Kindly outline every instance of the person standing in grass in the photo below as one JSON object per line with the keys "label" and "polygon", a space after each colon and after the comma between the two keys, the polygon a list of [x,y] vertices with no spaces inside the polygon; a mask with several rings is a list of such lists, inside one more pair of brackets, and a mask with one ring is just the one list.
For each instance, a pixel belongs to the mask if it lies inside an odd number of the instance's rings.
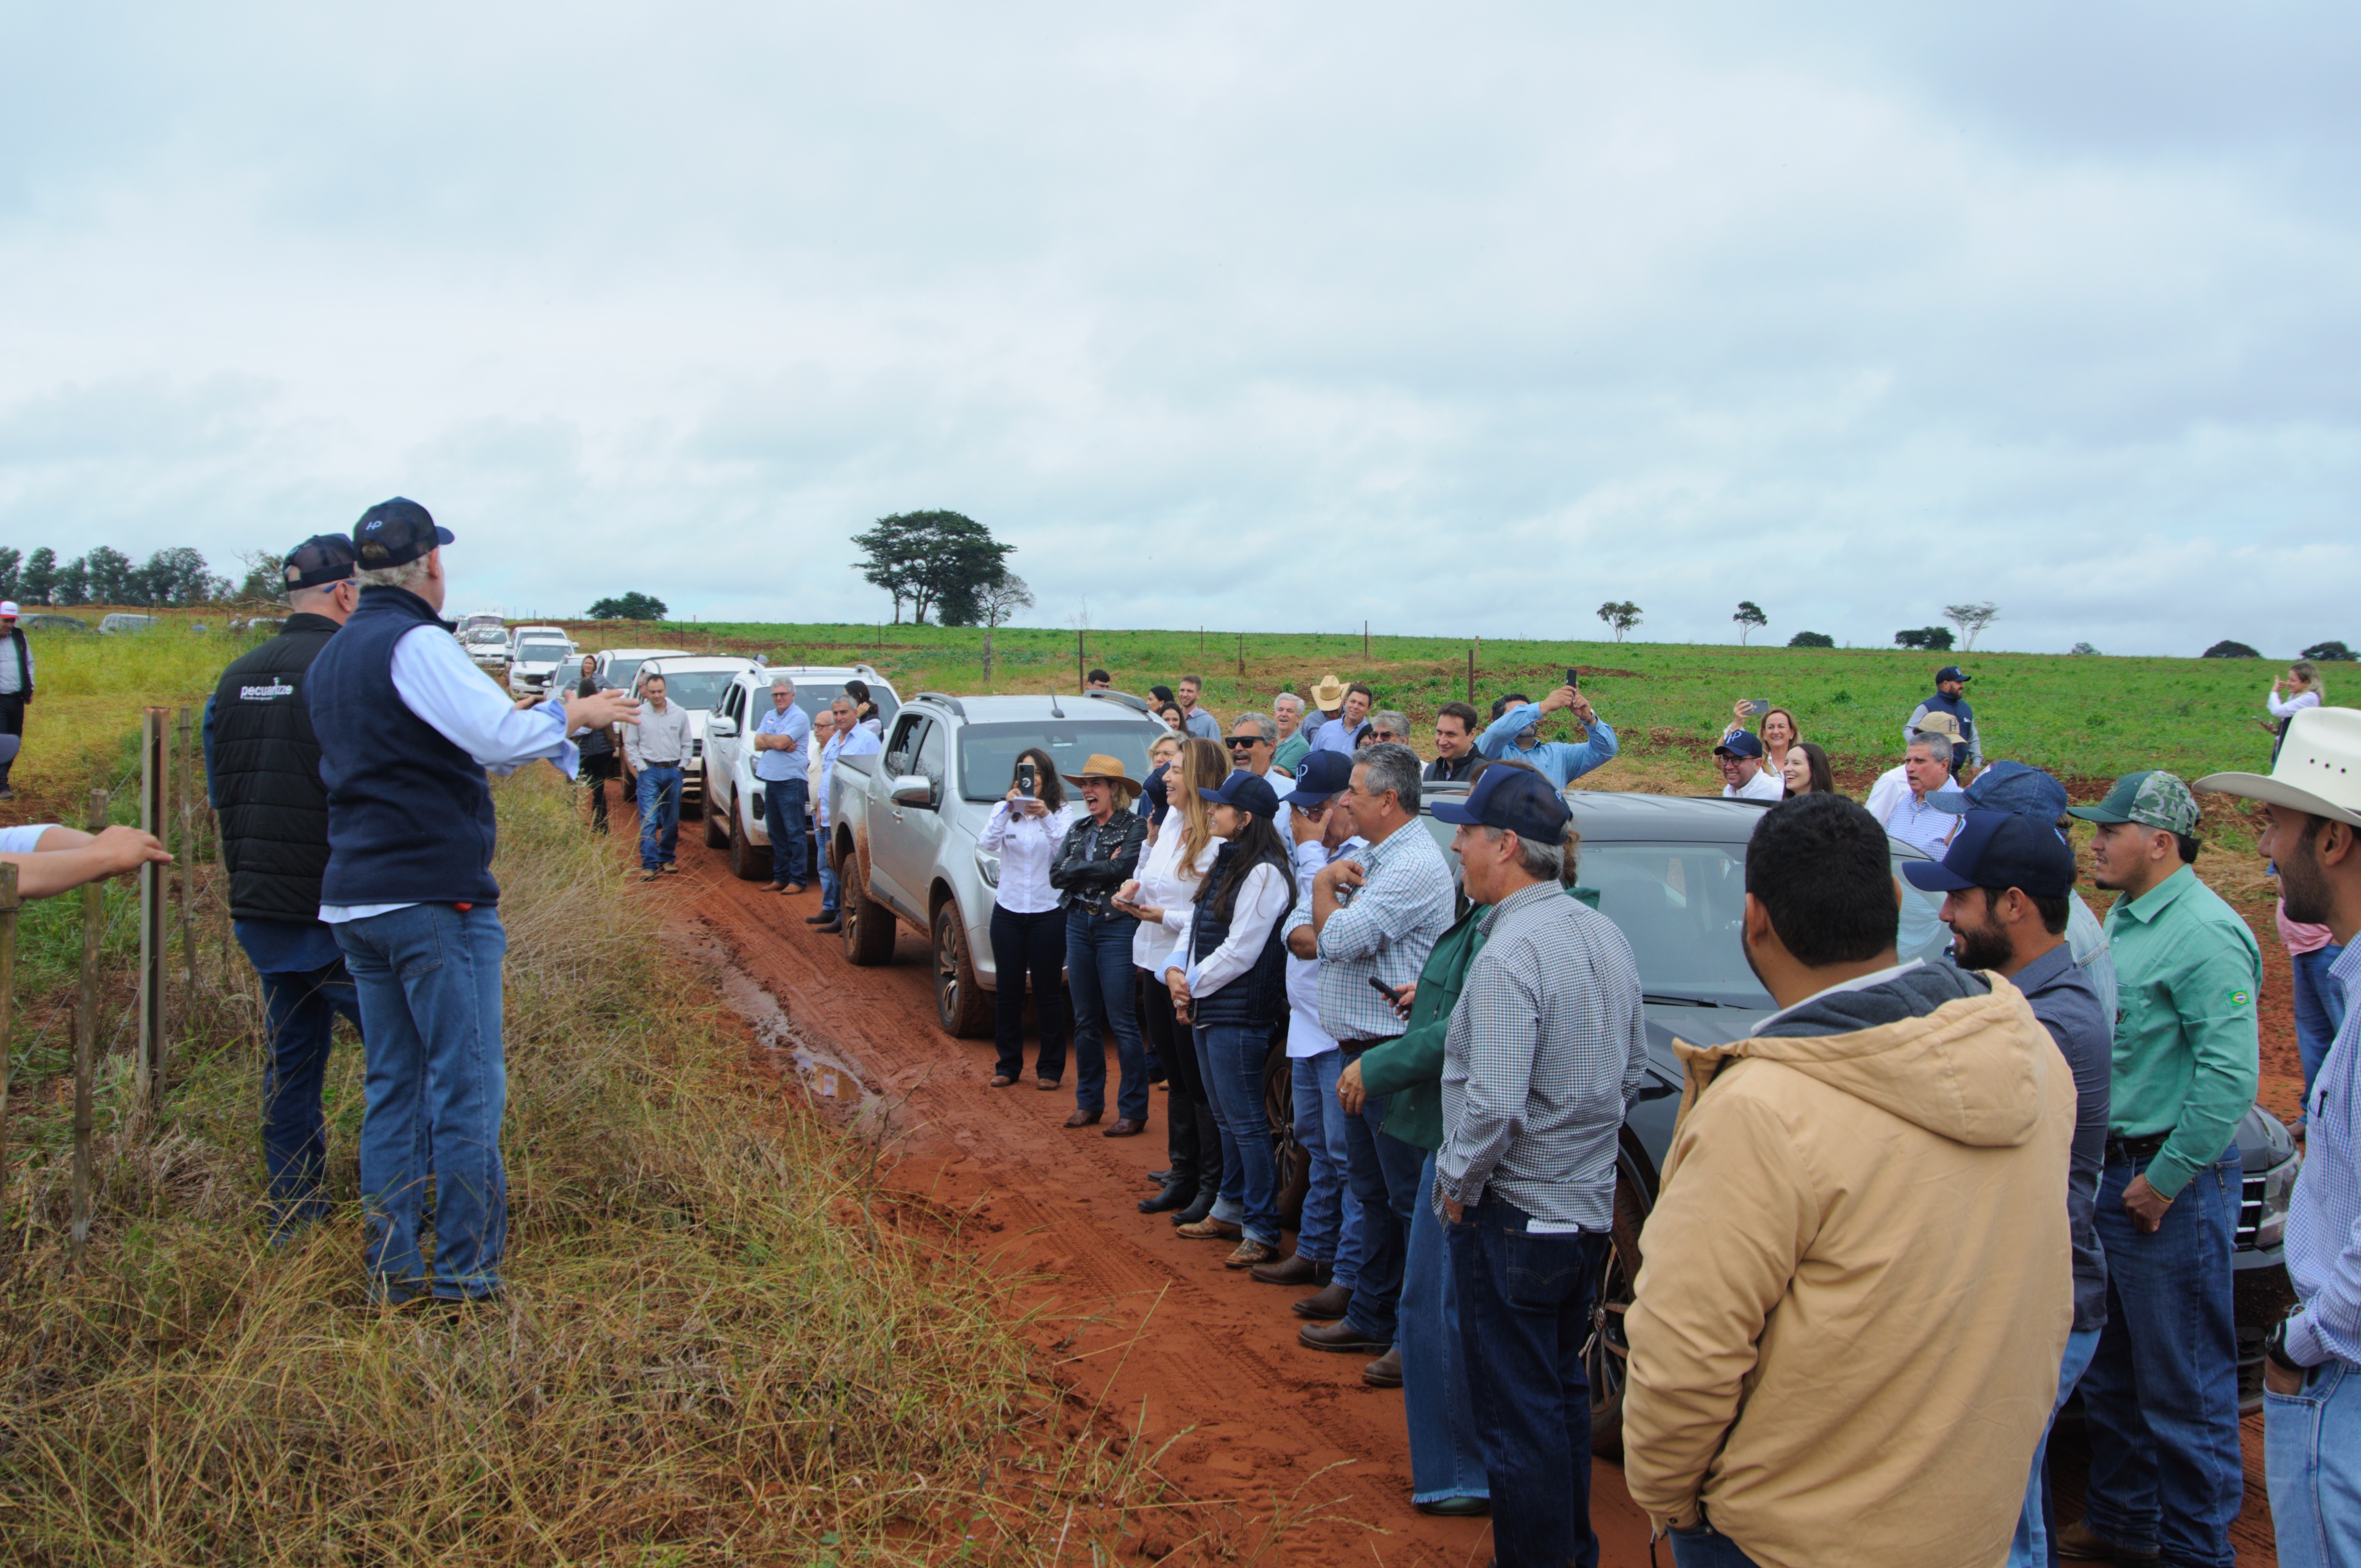
{"label": "person standing in grass", "polygon": [[[0,601],[0,734],[22,739],[26,707],[34,696],[34,663],[25,633],[17,625],[19,611],[16,601]],[[16,753],[12,749],[0,762],[0,800],[15,797],[7,779]]]}
{"label": "person standing in grass", "polygon": [[1948,715],[1936,715],[1927,732],[1909,743],[1902,766],[1879,778],[1865,806],[1889,834],[1939,860],[1958,825],[1958,815],[1938,798],[1961,793],[1952,771],[1953,741],[1934,723],[1948,722]]}
{"label": "person standing in grass", "polygon": [[683,766],[689,753],[693,732],[689,713],[667,700],[667,683],[661,672],[642,674],[640,685],[645,706],[638,724],[624,736],[625,766],[633,781],[640,820],[640,855],[643,881],[653,882],[662,874],[677,872],[676,852]]}
{"label": "person standing in grass", "polygon": [[[619,692],[511,705],[475,667],[439,619],[448,586],[439,548],[454,540],[419,504],[400,497],[368,509],[353,531],[361,597],[350,618],[311,663],[303,692],[326,791],[328,853],[317,916],[334,928],[357,989],[368,1063],[359,1164],[369,1292],[379,1300],[478,1301],[499,1294],[508,1223],[500,1140],[506,1093],[502,1037],[502,965],[507,945],[492,870],[498,828],[487,776],[546,759],[570,778],[579,759],[571,737],[587,729],[637,723],[642,705]],[[430,1177],[436,1186],[434,1260],[430,1278],[420,1243],[423,1191]]]}
{"label": "person standing in grass", "polygon": [[[611,731],[596,729],[584,732],[578,742],[581,762],[581,776],[589,790],[594,831],[603,837],[609,832],[606,782],[620,775],[620,764],[615,752],[615,743]],[[594,695],[601,688],[596,675],[596,655],[583,656],[576,695],[586,697]]]}
{"label": "person standing in grass", "polygon": [[2158,1555],[2169,1563],[2229,1568],[2235,1555],[2228,1530],[2243,1499],[2232,1252],[2245,1184],[2235,1129],[2253,1102],[2259,1075],[2260,947],[2244,920],[2194,874],[2199,812],[2188,786],[2168,772],[2125,774],[2100,804],[2069,813],[2097,825],[2091,850],[2097,886],[2121,892],[2105,922],[2121,986],[2110,1093],[2110,1132],[2096,1213],[2110,1275],[2106,1325],[2081,1387],[2092,1455],[2084,1518],[2059,1533],[2059,1555],[2081,1560]]}
{"label": "person standing in grass", "polygon": [[[2266,698],[2267,708],[2275,723],[2272,761],[2275,764],[2289,726],[2297,713],[2321,706],[2324,700],[2324,690],[2315,665],[2308,660],[2293,663],[2284,677],[2275,679]],[[2283,684],[2294,688],[2283,701],[2280,696]]]}
{"label": "person standing in grass", "polygon": [[[1560,685],[1535,705],[1518,693],[1504,699],[1489,726],[1477,740],[1476,751],[1485,758],[1522,761],[1562,788],[1614,758],[1620,744],[1612,727],[1598,716],[1587,697],[1572,686]],[[1580,743],[1542,741],[1539,735],[1540,721],[1553,712],[1570,709],[1587,730],[1587,739]]]}
{"label": "person standing in grass", "polygon": [[1956,665],[1947,665],[1935,674],[1936,693],[1915,708],[1905,728],[1905,744],[1921,733],[1934,733],[1938,728],[1926,723],[1930,717],[1947,718],[1952,722],[1941,730],[1954,740],[1953,773],[1983,765],[1984,750],[1973,709],[1964,697],[1964,686],[1971,678]]}
{"label": "person standing in grass", "polygon": [[1216,741],[1222,740],[1218,718],[1199,705],[1203,684],[1201,675],[1185,675],[1179,681],[1175,697],[1182,716],[1182,730],[1188,736]]}
{"label": "person standing in grass", "polygon": [[796,689],[792,677],[781,673],[772,678],[773,710],[762,716],[755,735],[754,775],[763,784],[766,830],[772,847],[773,878],[764,890],[797,895],[806,891],[806,823],[808,801],[806,766],[812,725],[795,701]]}

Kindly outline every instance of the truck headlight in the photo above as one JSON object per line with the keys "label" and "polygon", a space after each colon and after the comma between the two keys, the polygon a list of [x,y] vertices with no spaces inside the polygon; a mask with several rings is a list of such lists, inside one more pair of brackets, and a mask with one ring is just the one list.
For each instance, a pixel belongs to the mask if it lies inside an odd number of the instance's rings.
{"label": "truck headlight", "polygon": [[2292,1191],[2302,1163],[2300,1156],[2285,1160],[2263,1174],[2261,1210],[2254,1245],[2258,1250],[2267,1250],[2282,1245]]}
{"label": "truck headlight", "polygon": [[976,864],[980,874],[987,886],[997,888],[1000,876],[1000,857],[995,853],[978,848],[974,852]]}

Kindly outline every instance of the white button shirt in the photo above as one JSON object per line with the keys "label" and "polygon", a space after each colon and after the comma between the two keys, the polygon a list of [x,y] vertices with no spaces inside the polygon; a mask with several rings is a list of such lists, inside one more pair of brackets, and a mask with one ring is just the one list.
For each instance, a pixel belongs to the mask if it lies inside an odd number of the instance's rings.
{"label": "white button shirt", "polygon": [[1166,963],[1172,955],[1204,875],[1217,857],[1222,840],[1210,836],[1192,870],[1181,866],[1180,858],[1186,823],[1180,812],[1169,813],[1156,843],[1148,847],[1140,865],[1138,903],[1163,910],[1162,923],[1142,921],[1134,939],[1134,965],[1156,976],[1161,985]]}
{"label": "white button shirt", "polygon": [[1079,808],[1071,804],[1040,817],[1018,814],[1005,798],[997,804],[978,839],[979,848],[1000,856],[1000,872],[994,902],[1014,914],[1033,915],[1057,909],[1060,895],[1049,881],[1049,873],[1056,853]]}

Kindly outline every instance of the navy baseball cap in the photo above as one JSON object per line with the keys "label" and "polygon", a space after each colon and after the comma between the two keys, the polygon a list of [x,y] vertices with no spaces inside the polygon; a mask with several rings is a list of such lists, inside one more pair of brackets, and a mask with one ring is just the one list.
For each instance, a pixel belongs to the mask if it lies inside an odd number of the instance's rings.
{"label": "navy baseball cap", "polygon": [[1317,807],[1349,786],[1353,764],[1348,755],[1332,750],[1323,749],[1309,752],[1300,764],[1294,789],[1283,799],[1290,806]]}
{"label": "navy baseball cap", "polygon": [[303,541],[285,556],[283,570],[284,585],[290,590],[315,587],[346,580],[353,576],[357,554],[352,540],[341,534],[319,534]]}
{"label": "navy baseball cap", "polygon": [[1947,665],[1938,672],[1935,677],[1936,684],[1953,681],[1965,683],[1972,679],[1956,665]]}
{"label": "navy baseball cap", "polygon": [[1202,799],[1212,804],[1226,805],[1265,818],[1275,817],[1279,802],[1276,791],[1260,776],[1245,769],[1231,773],[1217,789],[1200,788],[1197,792]]}
{"label": "navy baseball cap", "polygon": [[1528,841],[1554,845],[1561,843],[1572,813],[1555,786],[1543,775],[1532,768],[1497,764],[1485,770],[1461,802],[1437,798],[1432,807],[1435,819],[1458,825],[1472,825],[1515,832]]}
{"label": "navy baseball cap", "polygon": [[436,524],[425,508],[407,499],[397,497],[369,508],[356,525],[352,537],[362,569],[378,569],[403,565],[418,559],[442,544],[455,542],[452,532]]}
{"label": "navy baseball cap", "polygon": [[1759,737],[1752,731],[1740,729],[1727,736],[1714,749],[1716,754],[1725,753],[1741,758],[1762,758],[1764,754],[1763,746]]}
{"label": "navy baseball cap", "polygon": [[2048,772],[2017,762],[2004,760],[1993,762],[1964,792],[1944,792],[1929,796],[1926,804],[1933,809],[1958,815],[1982,810],[2009,812],[2038,820],[2052,828],[2070,805],[2065,787]]}
{"label": "navy baseball cap", "polygon": [[1942,861],[1905,861],[1903,873],[1913,885],[1927,892],[1951,892],[1971,887],[2001,889],[2015,887],[2036,897],[2062,897],[2070,892],[2075,880],[2075,855],[2048,824],[2007,811],[1971,811],[1966,814]]}

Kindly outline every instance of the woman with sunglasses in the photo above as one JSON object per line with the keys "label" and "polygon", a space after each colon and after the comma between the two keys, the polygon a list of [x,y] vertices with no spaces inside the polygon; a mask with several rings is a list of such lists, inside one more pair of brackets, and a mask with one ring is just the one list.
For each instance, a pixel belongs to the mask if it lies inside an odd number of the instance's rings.
{"label": "woman with sunglasses", "polygon": [[1243,1212],[1235,1223],[1210,1215],[1178,1233],[1191,1239],[1238,1239],[1224,1266],[1239,1270],[1277,1260],[1280,1237],[1273,1151],[1267,1132],[1264,1079],[1271,1036],[1286,1014],[1285,950],[1280,929],[1297,894],[1291,857],[1273,825],[1279,801],[1268,781],[1239,771],[1199,795],[1213,806],[1212,828],[1222,841],[1213,867],[1201,883],[1164,974],[1177,1016],[1193,1029],[1202,1073],[1219,1108],[1225,1197],[1235,1184]]}
{"label": "woman with sunglasses", "polygon": [[1231,770],[1213,742],[1193,738],[1180,747],[1180,762],[1163,772],[1168,807],[1163,827],[1142,861],[1139,878],[1121,890],[1116,906],[1140,921],[1132,953],[1139,981],[1139,1009],[1149,1048],[1170,1077],[1167,1113],[1170,1167],[1160,1192],[1138,1204],[1142,1212],[1179,1212],[1176,1223],[1203,1220],[1215,1203],[1222,1179],[1221,1139],[1190,1034],[1178,1025],[1163,974],[1195,894],[1221,847],[1201,791],[1218,784]]}

